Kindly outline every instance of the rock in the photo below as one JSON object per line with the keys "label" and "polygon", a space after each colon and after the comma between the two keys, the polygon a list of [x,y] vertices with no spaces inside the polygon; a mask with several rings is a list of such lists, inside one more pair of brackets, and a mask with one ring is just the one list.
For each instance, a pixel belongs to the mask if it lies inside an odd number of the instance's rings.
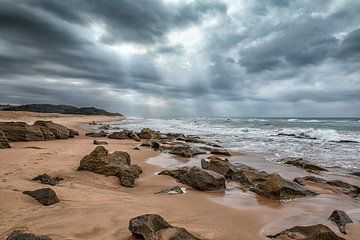
{"label": "rock", "polygon": [[94,140],[93,143],[93,144],[98,145],[106,145],[109,143],[105,141]]}
{"label": "rock", "polygon": [[179,181],[184,184],[188,185],[198,190],[203,191],[211,191],[225,189],[225,177],[213,171],[200,169],[199,167],[194,166],[187,172],[181,176]]}
{"label": "rock", "polygon": [[69,131],[69,138],[74,138],[75,136],[79,136],[79,132],[73,129],[68,129]]}
{"label": "rock", "polygon": [[158,214],[146,214],[131,219],[129,223],[129,227],[128,228],[131,232],[136,238],[140,238],[146,240],[179,240],[183,239],[190,240],[200,240],[196,237],[183,228],[174,227],[172,226]]}
{"label": "rock", "polygon": [[85,156],[80,162],[80,167],[79,165],[78,171],[90,171],[107,176],[117,176],[120,180],[120,185],[127,187],[133,187],[136,177],[137,179],[142,172],[141,166],[135,165],[130,165],[130,157],[128,153],[120,151],[116,151],[110,155],[104,147],[98,145],[90,154]]}
{"label": "rock", "polygon": [[129,138],[135,140],[136,141],[140,141],[140,139],[138,135],[133,131],[132,130],[129,134]]}
{"label": "rock", "polygon": [[155,149],[159,149],[160,147],[160,142],[156,140],[152,139],[149,141],[149,143],[151,148]]}
{"label": "rock", "polygon": [[318,225],[308,226],[296,226],[286,230],[274,235],[269,235],[266,237],[271,238],[286,240],[294,239],[299,240],[346,240],[336,235],[331,229],[326,226],[322,224],[316,224]]}
{"label": "rock", "polygon": [[9,148],[10,148],[10,145],[8,140],[3,131],[0,130],[0,149]]}
{"label": "rock", "polygon": [[182,167],[175,169],[168,169],[164,170],[157,174],[160,175],[166,175],[170,176],[179,180],[181,177],[183,175],[189,171],[190,169],[189,167],[185,166],[183,167]]}
{"label": "rock", "polygon": [[353,172],[352,175],[360,177],[360,172]]}
{"label": "rock", "polygon": [[26,146],[23,148],[30,149],[43,149],[43,148],[35,146]]}
{"label": "rock", "polygon": [[135,147],[132,149],[136,150],[140,150],[140,148],[139,147]]}
{"label": "rock", "polygon": [[309,161],[305,160],[302,158],[292,157],[288,157],[290,158],[286,158],[279,161],[283,162],[285,164],[292,165],[303,169],[307,171],[316,171],[314,172],[321,171],[327,171],[327,170],[321,167],[311,163]]}
{"label": "rock", "polygon": [[155,131],[149,128],[143,128],[140,133],[139,136],[142,139],[159,139],[161,138],[160,133],[159,131]]}
{"label": "rock", "polygon": [[40,175],[32,179],[32,180],[36,181],[40,181],[42,184],[46,184],[54,186],[58,184],[60,181],[64,180],[63,178],[59,177],[52,177],[48,175],[46,174],[47,173]]}
{"label": "rock", "polygon": [[297,197],[311,196],[316,195],[315,193],[298,184],[284,179],[279,175],[275,173],[269,174],[264,171],[260,172],[252,170],[248,170],[244,169],[236,172],[232,176],[232,180],[240,182],[244,187],[256,193],[261,196],[272,199],[278,200],[289,199]]}
{"label": "rock", "polygon": [[174,187],[166,188],[162,190],[159,192],[157,192],[157,194],[160,193],[166,193],[172,195],[182,194],[185,193],[181,187],[180,186],[176,186]]}
{"label": "rock", "polygon": [[98,124],[94,121],[87,123],[90,125],[96,125]]}
{"label": "rock", "polygon": [[22,231],[18,230],[14,230],[6,239],[7,240],[50,240],[52,239],[47,236],[37,236],[31,233],[29,233]]}
{"label": "rock", "polygon": [[107,135],[107,133],[103,131],[101,131],[97,133],[92,133],[94,132],[90,133],[86,133],[85,135],[89,137],[106,137]]}
{"label": "rock", "polygon": [[39,126],[40,129],[46,141],[47,140],[55,140],[55,135],[51,132],[49,128],[43,126]]}
{"label": "rock", "polygon": [[340,191],[344,194],[350,196],[354,198],[358,197],[360,193],[360,189],[358,186],[347,183],[340,180],[327,180],[320,178],[312,176],[308,176],[304,177],[298,177],[293,180],[295,182],[299,184],[304,186],[307,185],[314,185],[319,186],[319,184],[322,188],[331,190],[335,192]]}
{"label": "rock", "polygon": [[70,133],[69,129],[59,124],[57,124],[51,121],[36,121],[34,124],[34,126],[40,126],[48,128],[53,134],[55,137],[55,139],[65,139],[69,138],[70,134]]}
{"label": "rock", "polygon": [[187,145],[176,145],[178,146],[174,146],[169,149],[169,153],[172,154],[181,156],[186,157],[192,157],[196,155],[202,154],[206,154],[206,152],[198,148],[191,147]]}
{"label": "rock", "polygon": [[39,189],[32,191],[24,191],[23,193],[28,195],[34,198],[39,202],[44,205],[47,206],[60,202],[56,194],[52,189],[48,188],[41,188],[43,189]]}
{"label": "rock", "polygon": [[211,149],[211,154],[222,155],[227,156],[231,156],[231,155],[226,149],[216,148],[215,149]]}
{"label": "rock", "polygon": [[108,137],[108,138],[113,139],[129,139],[129,133],[131,133],[127,130],[121,130],[123,131],[115,132],[111,133]]}
{"label": "rock", "polygon": [[345,226],[350,223],[354,223],[353,222],[351,219],[344,211],[340,210],[335,210],[331,215],[329,218],[329,220],[333,221],[339,228],[340,232],[346,234]]}
{"label": "rock", "polygon": [[150,142],[148,141],[146,141],[140,144],[142,145],[139,146],[146,147],[150,147]]}
{"label": "rock", "polygon": [[31,126],[24,122],[0,122],[0,130],[4,133],[6,137],[10,142],[29,141],[41,141],[45,140],[45,139],[41,130],[38,126]]}
{"label": "rock", "polygon": [[111,128],[109,124],[105,124],[103,125],[102,125],[97,129],[102,130],[110,130]]}
{"label": "rock", "polygon": [[220,158],[213,156],[206,159],[202,159],[201,162],[201,166],[202,168],[207,170],[211,170],[220,174],[228,178],[236,171],[234,167],[230,164],[228,160],[224,160]]}

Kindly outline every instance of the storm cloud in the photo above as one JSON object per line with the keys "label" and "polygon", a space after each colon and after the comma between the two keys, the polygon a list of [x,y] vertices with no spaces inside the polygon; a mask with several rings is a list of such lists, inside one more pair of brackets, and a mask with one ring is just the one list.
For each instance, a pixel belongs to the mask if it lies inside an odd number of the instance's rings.
{"label": "storm cloud", "polygon": [[360,4],[358,0],[295,1],[209,0],[149,0],[99,1],[65,0],[61,1],[43,0],[0,0],[0,102],[13,104],[42,103],[71,104],[81,106],[91,105],[130,115],[147,116],[360,116]]}

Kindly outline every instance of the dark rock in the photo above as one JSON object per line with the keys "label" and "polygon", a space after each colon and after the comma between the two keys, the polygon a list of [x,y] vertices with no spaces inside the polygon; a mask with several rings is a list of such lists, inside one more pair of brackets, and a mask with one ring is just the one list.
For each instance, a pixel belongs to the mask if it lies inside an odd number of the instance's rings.
{"label": "dark rock", "polygon": [[360,172],[353,172],[352,175],[360,177]]}
{"label": "dark rock", "polygon": [[310,161],[305,160],[302,158],[292,157],[288,157],[290,158],[286,158],[279,161],[283,162],[285,164],[292,165],[303,169],[309,171],[327,171],[327,170],[321,167],[309,162]]}
{"label": "dark rock", "polygon": [[70,133],[69,129],[64,126],[55,123],[51,121],[36,121],[33,126],[37,126],[47,128],[52,132],[55,137],[55,139],[65,139],[69,138],[70,134]]}
{"label": "dark rock", "polygon": [[160,147],[160,142],[156,140],[152,139],[149,141],[149,143],[151,148],[155,149],[159,149]]}
{"label": "dark rock", "polygon": [[101,131],[97,133],[92,133],[94,132],[90,133],[86,133],[85,135],[89,137],[106,137],[107,135],[107,133],[103,131]]}
{"label": "dark rock", "polygon": [[285,240],[295,239],[300,240],[346,240],[336,235],[331,229],[326,226],[321,224],[316,224],[318,225],[308,226],[296,226],[286,230],[274,235],[270,235],[266,236],[269,238],[273,238]]}
{"label": "dark rock", "polygon": [[180,177],[179,181],[184,184],[188,185],[194,188],[195,189],[202,191],[211,191],[225,189],[225,177],[213,171],[200,169],[199,167],[194,166],[187,172]]}
{"label": "dark rock", "polygon": [[172,154],[181,156],[186,157],[192,157],[196,155],[202,154],[206,154],[206,152],[199,148],[191,147],[187,145],[178,145],[170,148],[169,153]]}
{"label": "dark rock", "polygon": [[[50,129],[46,127],[42,126],[39,126],[40,129],[46,141],[47,140],[55,140],[55,136],[51,130],[50,132]],[[70,136],[70,133],[69,134]]]}
{"label": "dark rock", "polygon": [[30,149],[43,149],[43,148],[35,146],[26,146],[23,148]]}
{"label": "dark rock", "polygon": [[131,133],[127,130],[121,130],[123,131],[115,132],[111,133],[108,137],[108,138],[113,139],[129,139],[129,133]]}
{"label": "dark rock", "polygon": [[98,124],[94,121],[87,123],[90,125],[95,125],[93,126],[98,125]]}
{"label": "dark rock", "polygon": [[157,193],[166,193],[172,195],[183,194],[184,192],[180,186],[174,186],[176,187],[172,187],[166,188],[164,189]]}
{"label": "dark rock", "polygon": [[211,149],[211,154],[222,155],[227,156],[231,156],[231,154],[225,149],[218,148],[214,149]]}
{"label": "dark rock", "polygon": [[175,169],[168,169],[164,170],[157,174],[160,175],[167,175],[177,179],[180,180],[181,176],[188,172],[190,169],[189,167],[186,166],[182,167]]}
{"label": "dark rock", "polygon": [[140,144],[142,145],[139,146],[146,147],[150,147],[150,142],[148,141],[146,141]]}
{"label": "dark rock", "polygon": [[340,180],[327,180],[312,176],[307,176],[305,177],[298,177],[294,179],[294,182],[304,186],[310,184],[308,185],[313,185],[322,186],[322,188],[329,189],[333,188],[332,190],[335,192],[340,190],[343,194],[348,195],[354,198],[358,197],[360,194],[360,189],[358,186],[347,183]]}
{"label": "dark rock", "polygon": [[0,130],[4,133],[6,137],[10,142],[29,141],[41,141],[45,140],[45,139],[39,126],[34,126],[26,124],[28,123],[22,122],[0,122]]}
{"label": "dark rock", "polygon": [[98,145],[106,145],[109,143],[105,141],[94,140],[93,143],[93,144]]}
{"label": "dark rock", "polygon": [[111,128],[109,124],[105,124],[103,125],[102,125],[97,129],[102,130],[110,130]]}
{"label": "dark rock", "polygon": [[80,161],[80,165],[77,171],[90,171],[107,176],[117,176],[120,180],[121,185],[127,187],[133,187],[136,177],[137,179],[142,172],[141,166],[135,165],[130,165],[130,157],[128,153],[120,151],[116,151],[110,155],[104,147],[98,145],[90,154],[86,156]]}
{"label": "dark rock", "polygon": [[41,174],[43,175],[40,175],[32,179],[32,180],[36,181],[40,181],[42,184],[46,184],[54,186],[57,185],[60,181],[64,180],[63,178],[59,177],[52,177],[46,174]]}
{"label": "dark rock", "polygon": [[183,228],[174,227],[172,226],[158,214],[146,214],[134,218],[130,220],[129,224],[129,228],[128,228],[131,232],[136,238],[140,238],[146,240],[157,240],[164,239],[179,240],[183,239],[190,240],[196,240],[200,239],[196,237]]}
{"label": "dark rock", "polygon": [[3,131],[0,130],[0,149],[9,148],[10,148],[10,145],[8,140]]}
{"label": "dark rock", "polygon": [[284,179],[279,175],[275,173],[269,174],[264,171],[260,172],[252,170],[240,170],[232,175],[232,180],[240,182],[244,187],[264,197],[278,200],[296,198],[294,197],[312,196],[317,194],[309,190],[298,184]]}
{"label": "dark rock", "polygon": [[39,189],[32,191],[24,191],[23,193],[28,195],[34,198],[39,202],[44,205],[47,206],[60,202],[56,194],[52,189],[48,188],[41,188],[43,189]]}
{"label": "dark rock", "polygon": [[220,174],[228,178],[236,171],[234,167],[234,166],[231,165],[228,160],[224,160],[220,158],[213,156],[206,159],[202,159],[201,162],[201,166],[202,168],[207,170],[211,170]]}
{"label": "dark rock", "polygon": [[75,136],[79,136],[79,132],[73,129],[68,129],[69,131],[69,138],[74,138]]}
{"label": "dark rock", "polygon": [[142,139],[159,139],[161,138],[160,134],[161,135],[159,131],[155,131],[149,128],[143,128],[140,133],[139,136]]}
{"label": "dark rock", "polygon": [[138,135],[133,131],[132,130],[129,134],[129,138],[135,140],[136,141],[140,141],[140,139]]}
{"label": "dark rock", "polygon": [[52,239],[47,236],[37,236],[31,233],[29,233],[22,231],[18,230],[14,230],[6,239],[7,240],[50,240]]}
{"label": "dark rock", "polygon": [[139,147],[135,147],[132,149],[136,150],[140,150],[140,148]]}
{"label": "dark rock", "polygon": [[335,210],[331,215],[329,218],[329,220],[333,221],[339,228],[340,232],[346,234],[346,228],[345,230],[346,225],[353,222],[351,219],[344,211],[340,210]]}

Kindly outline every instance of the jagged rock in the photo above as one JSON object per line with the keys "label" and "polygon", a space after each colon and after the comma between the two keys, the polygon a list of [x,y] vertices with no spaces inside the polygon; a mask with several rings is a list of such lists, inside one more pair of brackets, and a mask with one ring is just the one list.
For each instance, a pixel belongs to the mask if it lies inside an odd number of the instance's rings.
{"label": "jagged rock", "polygon": [[22,231],[18,230],[14,230],[6,239],[7,240],[50,240],[52,239],[47,236],[37,236],[31,233],[29,233]]}
{"label": "jagged rock", "polygon": [[43,189],[39,189],[32,191],[24,191],[23,193],[28,195],[34,198],[39,202],[44,205],[47,206],[60,202],[56,194],[52,189],[48,188],[41,188]]}
{"label": "jagged rock", "polygon": [[106,145],[109,143],[105,141],[94,140],[93,143],[93,144],[98,145]]}
{"label": "jagged rock", "polygon": [[79,165],[78,171],[90,171],[107,176],[117,176],[120,180],[121,185],[127,187],[133,187],[136,177],[137,179],[142,172],[141,167],[135,164],[130,166],[130,157],[128,153],[120,151],[116,151],[110,155],[104,147],[98,145],[90,154],[85,156],[80,162],[80,167]]}
{"label": "jagged rock", "polygon": [[232,180],[240,182],[244,187],[262,196],[267,198],[279,200],[286,199],[290,199],[296,197],[311,196],[316,195],[315,193],[298,184],[284,179],[279,175],[275,173],[269,174],[263,171],[261,172],[250,170],[243,169],[232,174]]}
{"label": "jagged rock", "polygon": [[166,188],[164,189],[159,192],[157,192],[157,194],[160,193],[166,193],[172,195],[182,194],[185,193],[181,187],[179,186],[174,186],[176,187],[172,187]]}
{"label": "jagged rock", "polygon": [[228,160],[224,160],[220,158],[213,156],[210,157],[205,159],[202,159],[201,162],[201,167],[204,169],[211,170],[220,174],[228,178],[228,177],[232,177],[231,176],[236,170],[229,162]]}
{"label": "jagged rock", "polygon": [[182,183],[190,186],[198,190],[203,191],[209,191],[225,189],[225,177],[215,172],[208,170],[204,170],[194,166],[187,172],[181,176],[180,181]]}
{"label": "jagged rock", "polygon": [[109,124],[105,124],[103,125],[102,125],[97,129],[102,130],[110,130],[111,128]]}
{"label": "jagged rock", "polygon": [[146,214],[131,219],[129,223],[129,227],[128,228],[131,232],[136,238],[140,238],[146,240],[179,240],[183,239],[190,240],[200,240],[196,237],[183,228],[174,227],[171,225],[158,214]]}
{"label": "jagged rock", "polygon": [[175,169],[168,169],[164,170],[157,174],[160,175],[166,175],[170,176],[179,180],[181,177],[183,175],[189,171],[190,169],[189,167],[185,166],[183,167],[182,167]]}
{"label": "jagged rock", "polygon": [[10,144],[9,144],[8,140],[3,131],[0,130],[0,149],[9,148],[10,148]]}
{"label": "jagged rock", "polygon": [[108,137],[108,138],[113,139],[129,139],[129,133],[131,133],[127,130],[121,130],[123,131],[115,132],[111,133]]}
{"label": "jagged rock", "polygon": [[97,133],[92,133],[94,132],[90,133],[86,133],[85,135],[89,137],[106,137],[107,135],[107,133],[103,131],[101,131]]}
{"label": "jagged rock", "polygon": [[32,180],[36,181],[40,181],[42,184],[46,184],[54,186],[58,184],[58,182],[63,181],[61,180],[65,180],[63,178],[59,177],[52,177],[46,174],[41,174],[43,175],[40,175],[32,179]]}
{"label": "jagged rock", "polygon": [[360,194],[360,189],[358,186],[347,183],[340,180],[327,180],[320,178],[312,176],[307,176],[303,177],[298,177],[294,179],[294,182],[304,186],[306,185],[310,185],[314,184],[319,185],[323,185],[323,188],[327,188],[331,190],[332,187],[334,191],[339,190],[343,193],[343,194],[348,195],[354,198],[358,197]]}
{"label": "jagged rock", "polygon": [[0,130],[4,133],[6,137],[10,142],[29,141],[41,141],[45,140],[45,139],[39,126],[29,125],[27,123],[23,122],[0,122]]}
{"label": "jagged rock", "polygon": [[177,155],[185,157],[192,157],[196,155],[202,154],[206,154],[206,152],[198,148],[187,146],[189,145],[178,145],[170,147],[169,152],[171,154]]}
{"label": "jagged rock", "polygon": [[69,138],[70,134],[70,133],[69,129],[59,124],[57,124],[51,121],[36,121],[34,124],[34,126],[40,126],[48,128],[53,134],[55,137],[55,139],[65,139]]}
{"label": "jagged rock", "polygon": [[226,149],[216,148],[215,149],[211,149],[211,154],[222,155],[227,156],[231,156],[231,155]]}
{"label": "jagged rock", "polygon": [[329,218],[329,220],[333,221],[339,228],[340,232],[346,234],[346,228],[345,230],[346,225],[353,222],[351,219],[344,211],[340,210],[335,210],[331,215]]}
{"label": "jagged rock", "polygon": [[321,171],[327,171],[327,170],[308,161],[303,159],[304,158],[290,157],[289,158],[285,158],[281,160],[279,160],[285,164],[292,165],[303,169],[307,171],[316,171],[314,172]]}
{"label": "jagged rock", "polygon": [[140,133],[139,136],[142,139],[160,139],[161,137],[161,135],[159,131],[156,131],[149,128],[143,128]]}
{"label": "jagged rock", "polygon": [[296,239],[297,240],[346,240],[336,235],[331,229],[326,226],[321,224],[316,224],[318,225],[308,226],[296,226],[286,230],[274,235],[269,235],[266,237],[271,238],[286,240]]}
{"label": "jagged rock", "polygon": [[40,129],[46,141],[47,140],[55,140],[55,135],[51,132],[49,128],[43,126],[39,126]]}

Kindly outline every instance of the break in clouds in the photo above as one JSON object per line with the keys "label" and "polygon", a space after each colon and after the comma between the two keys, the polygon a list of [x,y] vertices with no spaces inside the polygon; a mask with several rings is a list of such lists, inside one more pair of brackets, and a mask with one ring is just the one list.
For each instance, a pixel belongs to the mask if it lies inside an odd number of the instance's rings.
{"label": "break in clouds", "polygon": [[0,102],[13,104],[36,103],[56,103],[84,106],[92,105],[128,115],[165,116],[360,116],[360,0],[327,0],[323,1],[301,0],[218,0],[191,1],[179,0],[126,0],[122,1],[72,0],[0,0]]}

